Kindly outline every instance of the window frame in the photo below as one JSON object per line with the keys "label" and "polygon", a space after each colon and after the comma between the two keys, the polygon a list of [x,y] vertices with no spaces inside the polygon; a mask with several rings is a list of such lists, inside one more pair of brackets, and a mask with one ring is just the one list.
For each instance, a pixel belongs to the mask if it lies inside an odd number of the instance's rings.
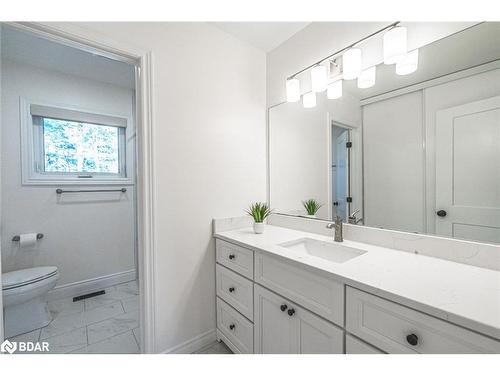
{"label": "window frame", "polygon": [[[132,170],[134,150],[133,142],[129,142],[135,134],[130,116],[103,113],[86,109],[70,108],[59,105],[35,103],[20,97],[21,137],[21,155],[22,185],[133,185]],[[118,141],[119,173],[98,173],[92,172],[88,173],[70,172],[48,172],[44,171],[45,164],[43,122],[43,118],[55,118],[50,116],[31,115],[31,105],[41,106],[56,110],[74,111],[95,116],[105,116],[117,118],[125,122],[125,126],[118,127]],[[80,121],[95,125],[102,125],[87,121]],[[42,119],[42,122],[35,123],[35,119]],[[77,121],[79,120],[67,118],[68,121]],[[112,125],[101,124],[105,126],[116,126]]]}

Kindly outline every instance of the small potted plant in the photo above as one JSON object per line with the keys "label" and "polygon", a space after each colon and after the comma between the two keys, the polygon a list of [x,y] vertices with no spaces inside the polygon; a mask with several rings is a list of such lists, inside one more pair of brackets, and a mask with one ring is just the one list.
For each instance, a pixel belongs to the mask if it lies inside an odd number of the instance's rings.
{"label": "small potted plant", "polygon": [[317,212],[322,206],[317,200],[313,199],[309,199],[307,200],[302,202],[303,205],[307,213],[306,217],[315,218],[316,218],[316,214]]}
{"label": "small potted plant", "polygon": [[250,205],[249,209],[245,210],[247,214],[253,217],[254,221],[253,228],[255,233],[260,234],[264,232],[264,226],[265,228],[264,220],[273,212],[270,208],[267,203],[257,202]]}

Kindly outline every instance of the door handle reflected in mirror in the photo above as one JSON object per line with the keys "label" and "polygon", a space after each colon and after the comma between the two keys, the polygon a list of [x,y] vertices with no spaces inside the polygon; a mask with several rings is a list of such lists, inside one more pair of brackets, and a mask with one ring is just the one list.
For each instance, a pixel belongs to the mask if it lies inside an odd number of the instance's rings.
{"label": "door handle reflected in mirror", "polygon": [[448,213],[444,210],[440,210],[436,212],[437,216],[441,217],[445,217],[447,214]]}

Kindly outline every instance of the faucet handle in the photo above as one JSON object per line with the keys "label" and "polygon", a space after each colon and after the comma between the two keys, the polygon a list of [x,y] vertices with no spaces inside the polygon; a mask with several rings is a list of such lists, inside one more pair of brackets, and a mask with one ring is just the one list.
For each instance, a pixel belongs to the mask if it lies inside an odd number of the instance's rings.
{"label": "faucet handle", "polygon": [[357,210],[356,210],[350,214],[351,219],[352,218],[355,218],[356,216],[360,211],[360,209],[359,209]]}
{"label": "faucet handle", "polygon": [[326,227],[327,229],[331,229],[334,228],[335,224],[333,223],[327,223]]}

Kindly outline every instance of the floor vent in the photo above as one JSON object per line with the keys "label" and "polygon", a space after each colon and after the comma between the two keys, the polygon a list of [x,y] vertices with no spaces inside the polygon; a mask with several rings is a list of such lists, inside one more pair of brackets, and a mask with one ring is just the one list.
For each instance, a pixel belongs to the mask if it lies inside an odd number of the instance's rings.
{"label": "floor vent", "polygon": [[105,290],[100,290],[102,291],[99,291],[91,293],[78,296],[73,298],[73,302],[76,302],[81,300],[86,299],[100,295],[101,295],[105,294]]}

